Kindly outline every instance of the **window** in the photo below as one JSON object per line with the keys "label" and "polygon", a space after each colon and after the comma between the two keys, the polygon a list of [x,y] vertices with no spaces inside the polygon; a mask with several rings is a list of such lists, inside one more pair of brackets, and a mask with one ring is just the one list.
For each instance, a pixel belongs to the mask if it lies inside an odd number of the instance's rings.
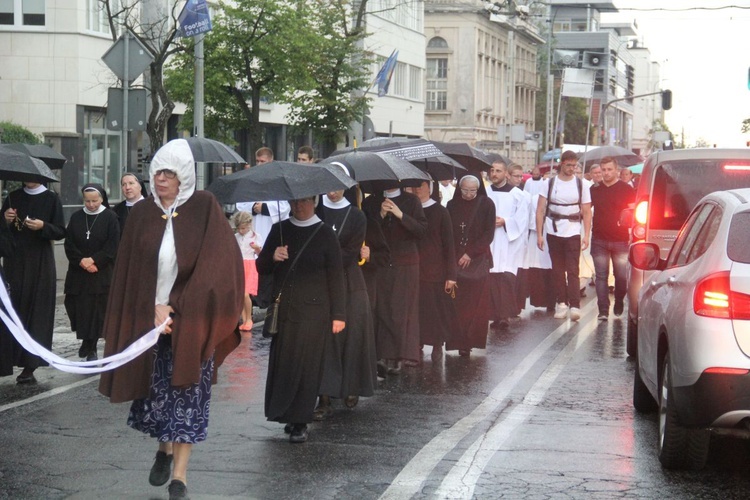
{"label": "window", "polygon": [[[109,22],[106,11],[103,7],[103,4],[98,0],[87,0],[87,29],[95,32],[109,35],[110,33]],[[112,12],[117,12],[119,9],[120,2],[116,0],[111,0],[110,3]]]}
{"label": "window", "polygon": [[448,58],[429,58],[426,60],[427,84],[426,107],[427,111],[447,110],[447,88],[448,62]]}
{"label": "window", "polygon": [[85,110],[84,115],[84,168],[79,177],[79,186],[90,182],[102,184],[109,193],[113,193],[113,199],[120,191],[119,182],[120,178],[121,152],[121,132],[106,130],[106,113],[102,110]]}
{"label": "window", "polygon": [[0,25],[13,26],[45,26],[45,0],[0,0]]}
{"label": "window", "polygon": [[422,80],[422,69],[414,66],[409,66],[409,92],[408,97],[412,99],[421,100],[422,94],[421,86]]}
{"label": "window", "polygon": [[694,212],[693,215],[680,232],[675,242],[668,258],[668,267],[681,266],[686,265],[693,246],[703,228],[704,224],[714,209],[714,205],[706,204]]}
{"label": "window", "polygon": [[409,76],[408,71],[408,65],[398,61],[396,67],[393,77],[392,85],[390,89],[389,94],[397,96],[406,96],[407,82]]}

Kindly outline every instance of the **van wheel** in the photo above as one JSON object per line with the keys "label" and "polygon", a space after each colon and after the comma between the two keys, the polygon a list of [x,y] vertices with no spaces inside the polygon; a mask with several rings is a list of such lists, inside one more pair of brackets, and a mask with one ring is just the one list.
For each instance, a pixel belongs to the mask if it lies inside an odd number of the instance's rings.
{"label": "van wheel", "polygon": [[649,391],[643,382],[639,372],[639,364],[636,354],[636,360],[634,373],[633,392],[633,405],[636,411],[643,413],[650,413],[656,411],[658,408],[658,404]]}
{"label": "van wheel", "polygon": [[629,356],[637,356],[637,324],[628,314],[628,319],[626,337],[626,351]]}
{"label": "van wheel", "polygon": [[667,469],[678,469],[699,470],[704,467],[707,459],[710,437],[709,431],[701,429],[689,429],[680,425],[674,404],[671,399],[673,394],[669,358],[669,353],[667,352],[662,363],[659,405],[659,459],[663,467]]}

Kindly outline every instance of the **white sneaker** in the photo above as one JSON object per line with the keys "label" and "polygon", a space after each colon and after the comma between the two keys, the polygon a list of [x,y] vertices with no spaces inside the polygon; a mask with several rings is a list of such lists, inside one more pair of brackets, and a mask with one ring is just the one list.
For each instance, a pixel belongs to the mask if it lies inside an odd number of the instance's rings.
{"label": "white sneaker", "polygon": [[577,321],[579,320],[581,316],[580,309],[578,308],[572,307],[574,308],[570,308],[570,319],[573,321]]}
{"label": "white sneaker", "polygon": [[563,303],[557,303],[555,307],[555,313],[553,317],[556,319],[563,319],[567,317],[568,309],[568,308],[567,304]]}

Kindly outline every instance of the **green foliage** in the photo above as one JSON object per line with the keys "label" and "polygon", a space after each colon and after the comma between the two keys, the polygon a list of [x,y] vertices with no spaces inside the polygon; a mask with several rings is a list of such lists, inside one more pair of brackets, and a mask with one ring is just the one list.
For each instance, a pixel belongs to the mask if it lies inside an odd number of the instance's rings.
{"label": "green foliage", "polygon": [[[352,95],[366,87],[369,67],[360,47],[363,31],[350,29],[351,16],[349,0],[238,0],[220,5],[213,20],[214,29],[206,35],[204,43],[205,65],[205,101],[204,124],[206,136],[231,142],[232,130],[246,129],[250,131],[250,150],[261,146],[261,126],[259,120],[259,110],[262,100],[290,105],[289,123],[300,130],[312,129],[316,136],[325,142],[335,140],[363,110],[362,98],[353,100]],[[193,103],[194,55],[191,46],[185,52],[176,55],[166,73],[166,83],[171,96],[189,107],[180,126],[190,129],[193,124]]]}
{"label": "green foliage", "polygon": [[[570,144],[586,144],[586,133],[589,117],[588,100],[580,98],[567,98],[567,111],[565,121],[565,143]],[[593,135],[595,131],[593,125],[590,129],[590,137],[588,144],[593,144]]]}
{"label": "green foliage", "polygon": [[742,125],[741,132],[744,133],[749,133],[750,131],[750,118],[743,120]]}
{"label": "green foliage", "polygon": [[0,143],[13,143],[38,144],[42,142],[40,137],[30,131],[22,126],[9,122],[0,122]]}

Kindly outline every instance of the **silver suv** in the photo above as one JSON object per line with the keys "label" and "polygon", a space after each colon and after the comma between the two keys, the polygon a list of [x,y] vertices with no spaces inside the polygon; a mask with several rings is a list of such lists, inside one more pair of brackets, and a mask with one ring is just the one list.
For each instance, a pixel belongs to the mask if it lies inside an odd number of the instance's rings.
{"label": "silver suv", "polygon": [[653,273],[640,291],[638,324],[639,332],[633,388],[633,406],[639,411],[659,410],[659,459],[665,468],[701,469],[705,464],[711,432],[750,439],[750,243],[750,188],[712,193],[702,199],[688,217],[666,259],[659,258],[661,250],[656,243],[634,243],[630,249],[630,262],[633,267]]}
{"label": "silver suv", "polygon": [[[750,187],[750,170],[742,167],[750,167],[750,149],[728,149],[703,148],[655,152],[647,158],[637,187],[636,200],[633,212],[623,214],[622,223],[632,222],[631,242],[642,241],[656,243],[661,251],[661,257],[666,257],[679,230],[691,210],[702,197],[714,191]],[[638,335],[638,294],[643,284],[651,273],[631,267],[628,285],[628,304],[627,355],[635,355]]]}

